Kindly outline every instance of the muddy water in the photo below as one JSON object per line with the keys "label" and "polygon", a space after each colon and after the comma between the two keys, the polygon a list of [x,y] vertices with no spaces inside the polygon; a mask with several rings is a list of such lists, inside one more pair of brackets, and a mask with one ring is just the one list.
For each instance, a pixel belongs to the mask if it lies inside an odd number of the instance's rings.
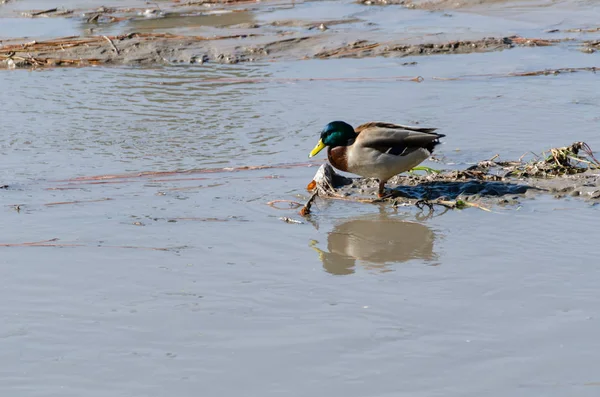
{"label": "muddy water", "polygon": [[[166,171],[305,162],[321,125],[337,117],[357,124],[365,119],[397,120],[439,126],[448,137],[439,154],[461,165],[500,152],[508,158],[581,139],[597,147],[597,85],[594,74],[518,78],[435,81],[431,77],[537,67],[537,62],[565,66],[554,48],[530,52],[493,53],[463,57],[432,57],[406,68],[393,59],[218,67],[150,69],[80,69],[2,73],[2,181],[12,187],[2,191],[4,244],[57,239],[63,247],[2,247],[1,327],[3,390],[24,396],[191,395],[202,389],[208,395],[453,395],[596,395],[599,329],[596,209],[578,201],[542,198],[525,202],[521,208],[425,214],[409,209],[394,210],[367,205],[318,202],[311,222],[298,225],[281,222],[279,216],[298,218],[295,210],[277,210],[265,204],[273,199],[298,200],[316,169],[307,166],[250,171],[183,174],[82,182],[64,181],[74,177],[146,171]],[[375,75],[423,75],[425,82],[284,81],[289,77],[365,77]],[[570,67],[585,62],[584,54],[570,58]],[[233,83],[240,78],[263,79],[256,82]]]}
{"label": "muddy water", "polygon": [[[590,73],[510,78],[480,76],[559,67],[593,66],[596,57],[565,46],[480,54],[394,59],[337,60],[199,67],[58,69],[49,71],[15,71],[0,73],[0,182],[10,186],[0,191],[3,226],[0,236],[0,300],[1,395],[35,396],[291,395],[396,396],[597,396],[600,383],[597,335],[600,331],[597,208],[577,199],[540,196],[516,207],[429,213],[410,208],[316,201],[312,218],[299,225],[282,222],[280,216],[302,219],[284,203],[266,204],[274,200],[301,201],[323,155],[311,163],[306,157],[326,122],[339,118],[355,124],[372,119],[437,126],[447,136],[437,155],[448,164],[426,163],[435,167],[462,167],[498,153],[508,159],[581,140],[599,149],[598,78]],[[266,170],[234,170],[234,166],[276,165]],[[423,76],[422,84],[397,78]],[[51,240],[36,247],[22,244]],[[370,77],[382,80],[339,80]],[[116,178],[86,178],[119,174]],[[145,171],[166,173],[140,176]]]}

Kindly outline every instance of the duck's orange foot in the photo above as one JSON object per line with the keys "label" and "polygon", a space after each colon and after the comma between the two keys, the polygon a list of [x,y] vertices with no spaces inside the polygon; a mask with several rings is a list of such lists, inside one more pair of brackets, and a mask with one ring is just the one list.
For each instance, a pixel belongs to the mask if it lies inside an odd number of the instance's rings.
{"label": "duck's orange foot", "polygon": [[385,185],[386,181],[381,181],[379,182],[378,191],[378,197],[381,199],[386,197],[390,195],[390,193],[385,193]]}
{"label": "duck's orange foot", "polygon": [[388,198],[393,197],[393,193],[392,192],[388,192],[386,193],[378,193],[378,198],[380,199],[384,199]]}

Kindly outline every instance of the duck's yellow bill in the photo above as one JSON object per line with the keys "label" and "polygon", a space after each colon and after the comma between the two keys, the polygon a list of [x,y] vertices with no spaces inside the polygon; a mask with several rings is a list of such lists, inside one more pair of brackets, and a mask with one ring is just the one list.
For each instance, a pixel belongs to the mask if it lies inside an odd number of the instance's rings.
{"label": "duck's yellow bill", "polygon": [[310,152],[309,157],[312,157],[318,154],[321,150],[325,148],[326,146],[321,139],[320,139],[318,143],[312,151]]}

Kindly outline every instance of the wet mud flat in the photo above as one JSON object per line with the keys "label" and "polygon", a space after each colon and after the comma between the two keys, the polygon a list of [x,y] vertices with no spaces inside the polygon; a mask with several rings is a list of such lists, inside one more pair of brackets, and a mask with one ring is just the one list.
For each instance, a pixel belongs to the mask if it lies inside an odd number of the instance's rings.
{"label": "wet mud flat", "polygon": [[[509,49],[519,46],[552,45],[550,40],[534,40],[518,37],[486,38],[473,41],[456,41],[441,43],[404,44],[397,42],[380,43],[363,40],[359,40],[336,47],[333,42],[345,41],[341,38],[317,36],[305,36],[268,42],[258,33],[209,37],[172,35],[164,33],[132,33],[127,35],[113,36],[95,36],[83,38],[68,37],[50,41],[34,42],[4,46],[0,48],[0,58],[7,68],[23,67],[85,66],[106,64],[127,65],[176,64],[192,64],[217,63],[234,64],[242,62],[301,59],[360,58],[382,56],[398,57],[420,55],[461,54]],[[323,50],[322,47],[334,47]]]}
{"label": "wet mud flat", "polygon": [[[289,17],[297,5],[277,2],[260,3],[244,1],[217,2],[162,2],[153,7],[104,7],[70,10],[54,8],[21,12],[21,16],[32,18],[61,18],[79,26],[85,33],[79,36],[60,37],[44,40],[13,37],[3,40],[0,47],[0,64],[7,68],[106,65],[200,64],[213,63],[235,64],[242,62],[314,59],[417,56],[422,55],[461,54],[507,50],[518,47],[531,47],[564,45],[592,54],[597,46],[597,40],[591,40],[572,34],[579,33],[594,34],[598,27],[585,27],[532,31],[533,37],[519,35],[509,32],[487,31],[482,29],[465,32],[458,24],[451,23],[440,31],[424,34],[398,31],[398,27],[380,21],[380,13],[363,13],[360,8],[369,9],[368,5],[358,4],[349,8],[354,12],[340,11],[341,18],[316,19],[308,18],[294,19]],[[457,9],[461,12],[475,12],[482,2],[460,2],[386,3],[385,7],[396,12],[408,13],[429,10]],[[300,2],[297,7],[313,7],[318,14],[321,4]],[[282,12],[285,17],[279,18],[270,16]],[[184,31],[179,28],[189,24],[192,28]],[[504,3],[491,1],[490,5]]]}

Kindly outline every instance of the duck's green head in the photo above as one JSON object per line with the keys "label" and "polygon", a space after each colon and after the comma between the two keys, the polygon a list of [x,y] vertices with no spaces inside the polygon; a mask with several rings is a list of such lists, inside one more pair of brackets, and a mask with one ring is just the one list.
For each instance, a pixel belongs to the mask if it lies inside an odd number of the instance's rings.
{"label": "duck's green head", "polygon": [[327,146],[334,147],[351,145],[356,137],[356,134],[352,126],[342,121],[333,121],[326,125],[321,132],[319,141],[313,150],[309,153],[309,158],[314,156]]}

